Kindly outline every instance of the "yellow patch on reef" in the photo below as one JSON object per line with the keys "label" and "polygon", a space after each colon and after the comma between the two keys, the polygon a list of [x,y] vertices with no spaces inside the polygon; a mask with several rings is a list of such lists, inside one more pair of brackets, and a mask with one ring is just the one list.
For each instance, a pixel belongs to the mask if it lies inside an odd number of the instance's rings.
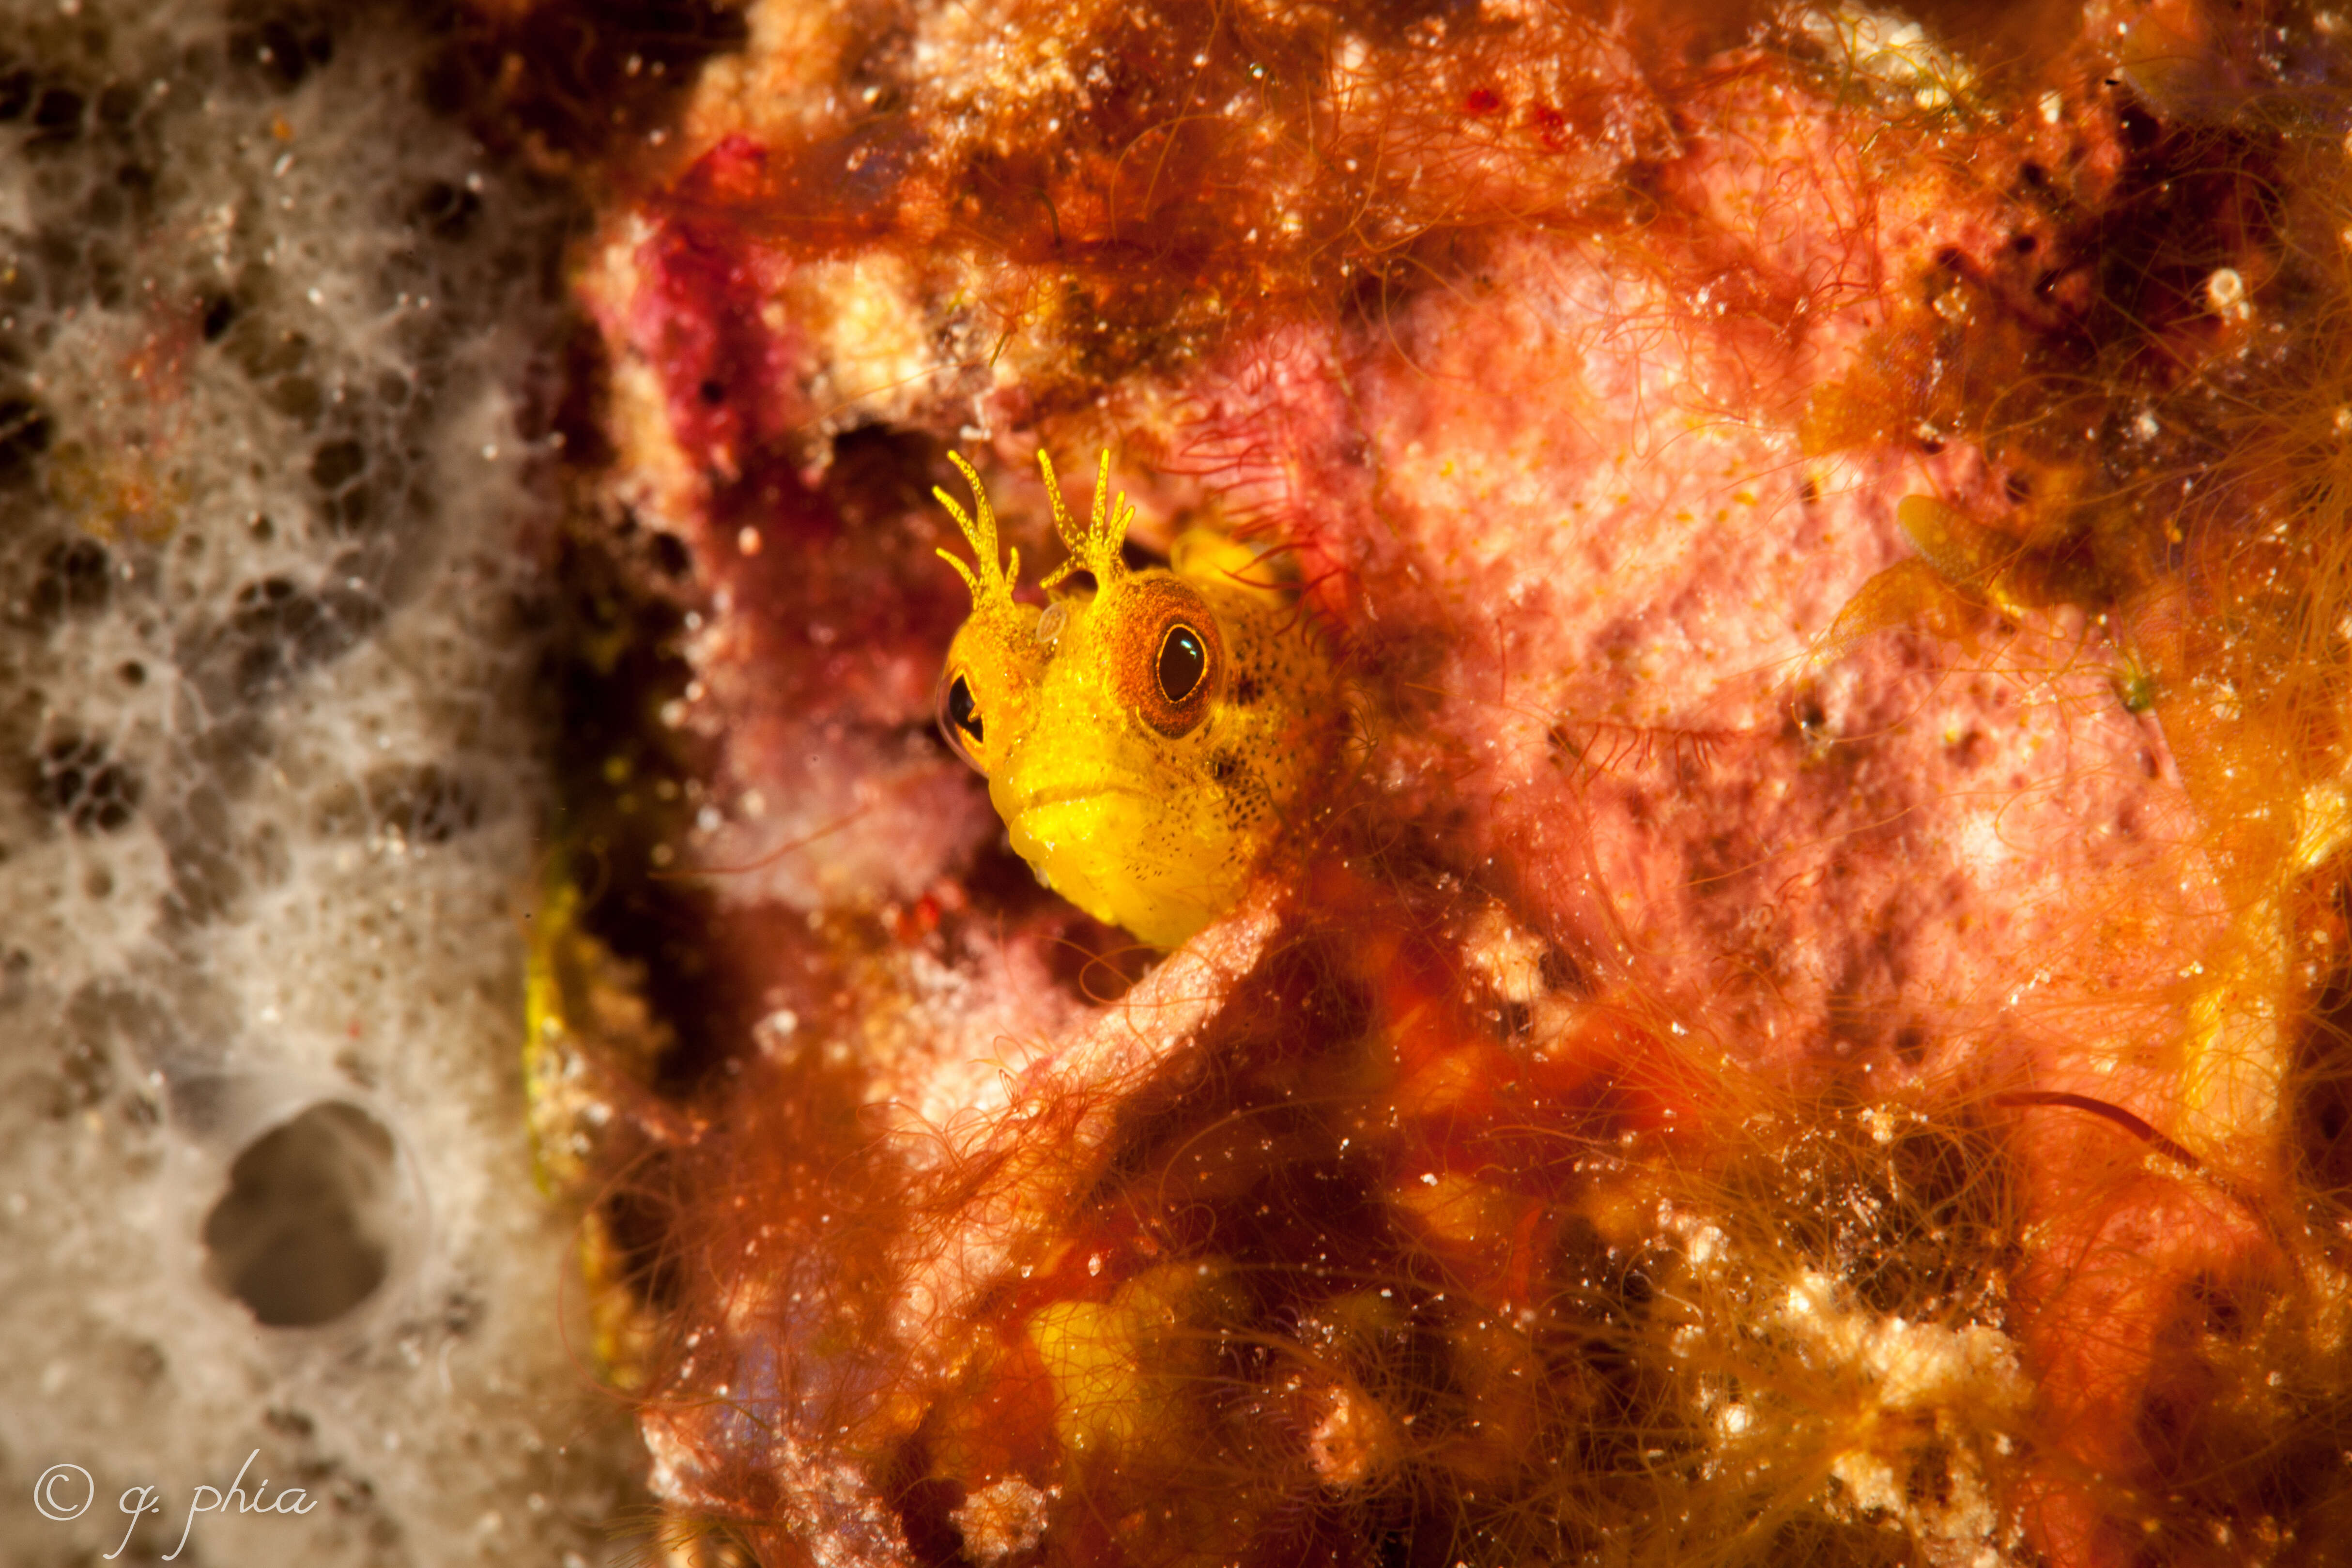
{"label": "yellow patch on reef", "polygon": [[135,447],[100,452],[80,442],[65,442],[50,458],[48,484],[55,498],[93,536],[110,542],[158,542],[172,536],[191,500],[187,484],[178,474],[164,470]]}
{"label": "yellow patch on reef", "polygon": [[1039,458],[1068,561],[1044,581],[1051,601],[1043,608],[1015,601],[1018,552],[1000,568],[995,520],[976,475],[959,455],[953,458],[973,488],[976,516],[938,490],[974,549],[977,569],[940,551],[971,587],[975,609],[951,645],[940,688],[940,721],[951,745],[983,775],[1014,847],[1043,881],[1091,914],[1160,947],[1176,946],[1237,901],[1306,783],[1324,765],[1339,729],[1340,707],[1328,655],[1266,556],[1216,534],[1196,530],[1177,540],[1169,569],[1129,570],[1119,553],[1133,505],[1110,506],[1108,452],[1103,457],[1090,521],[1082,529],[1066,510],[1048,458]]}
{"label": "yellow patch on reef", "polygon": [[1148,1271],[1124,1283],[1108,1301],[1061,1301],[1043,1308],[1031,1318],[1027,1332],[1053,1384],[1055,1434],[1067,1447],[1078,1451],[1129,1448],[1181,1420],[1180,1398],[1184,1384],[1206,1374],[1214,1342],[1208,1326],[1229,1303],[1221,1276],[1192,1264],[1170,1264]]}
{"label": "yellow patch on reef", "polygon": [[[530,927],[525,995],[524,1086],[535,1176],[542,1193],[576,1199],[584,1196],[597,1181],[596,1136],[615,1116],[593,1062],[644,1081],[672,1042],[669,1027],[655,1018],[643,995],[643,967],[622,960],[578,925],[582,899],[575,884],[559,876],[551,883]],[[579,1255],[587,1292],[592,1358],[614,1387],[636,1388],[646,1382],[656,1335],[650,1312],[623,1283],[628,1268],[602,1207],[591,1207],[582,1215]]]}

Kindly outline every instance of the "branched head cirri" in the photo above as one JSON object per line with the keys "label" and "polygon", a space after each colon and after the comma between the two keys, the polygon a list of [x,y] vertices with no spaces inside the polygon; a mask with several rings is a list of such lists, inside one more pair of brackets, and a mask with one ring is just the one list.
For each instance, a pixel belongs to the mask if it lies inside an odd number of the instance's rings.
{"label": "branched head cirri", "polygon": [[1042,581],[1050,601],[1043,607],[1016,601],[1018,551],[999,569],[995,519],[975,470],[957,453],[950,458],[971,486],[977,515],[935,489],[976,553],[974,567],[940,550],[971,588],[974,610],[952,643],[939,687],[939,721],[950,746],[982,774],[1015,848],[1046,884],[1091,914],[1157,946],[1175,946],[1234,904],[1267,853],[1300,790],[1328,759],[1340,725],[1329,658],[1287,592],[1267,582],[1261,556],[1223,536],[1196,529],[1178,540],[1170,568],[1128,569],[1121,552],[1133,503],[1110,497],[1108,452],[1101,458],[1090,519],[1081,527],[1066,505],[1049,458],[1040,451],[1039,463],[1067,560]]}

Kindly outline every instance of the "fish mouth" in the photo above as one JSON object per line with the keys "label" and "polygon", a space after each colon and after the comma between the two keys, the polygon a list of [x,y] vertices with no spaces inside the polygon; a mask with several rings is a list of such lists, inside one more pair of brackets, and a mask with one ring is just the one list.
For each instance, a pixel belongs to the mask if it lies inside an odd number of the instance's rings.
{"label": "fish mouth", "polygon": [[1148,801],[1150,797],[1148,792],[1133,785],[1089,784],[1042,787],[1029,791],[1014,802],[1013,816],[1024,816],[1037,810],[1112,795],[1126,795]]}

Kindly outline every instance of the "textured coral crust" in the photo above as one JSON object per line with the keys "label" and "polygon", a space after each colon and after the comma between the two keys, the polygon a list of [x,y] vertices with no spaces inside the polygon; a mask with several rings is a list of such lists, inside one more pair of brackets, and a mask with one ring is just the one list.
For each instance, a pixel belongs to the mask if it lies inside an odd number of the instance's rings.
{"label": "textured coral crust", "polygon": [[[733,1521],[772,1560],[1030,1562],[2232,1561],[2327,1552],[2344,1506],[2345,1294],[2327,1228],[2345,1115],[2332,1056],[2341,984],[2340,497],[2325,471],[2343,388],[2337,134],[2321,97],[2337,23],[2194,10],[2019,17],[1973,58],[1890,16],[1674,16],[1643,31],[1508,3],[1468,10],[827,8],[774,3],[697,92],[674,176],[610,212],[583,288],[610,348],[614,500],[690,556],[692,683],[667,719],[709,742],[713,805],[683,847],[730,912],[707,931],[709,1004],[682,1017],[702,1133],[649,1106],[622,1206],[662,1343],[644,1420],[661,1491],[684,1515]],[[961,605],[922,502],[949,441],[994,447],[998,502],[1027,559],[1049,562],[1026,452],[1129,440],[1149,541],[1203,506],[1290,546],[1354,684],[1362,740],[1244,907],[1148,973],[1009,866],[979,789],[928,736],[931,681]]]}
{"label": "textured coral crust", "polygon": [[[512,1058],[527,884],[541,852],[548,770],[539,746],[539,551],[557,523],[546,352],[566,320],[556,260],[578,214],[572,196],[486,149],[431,86],[471,59],[459,9],[292,0],[29,0],[0,6],[0,1322],[12,1366],[0,1405],[0,1559],[14,1564],[133,1559],[348,1565],[597,1556],[632,1456],[553,1328],[573,1223],[530,1192]],[[79,1518],[40,1517],[34,1478],[64,1462],[86,1466],[100,1495]],[[144,1487],[166,1518],[130,1519],[115,1502]],[[235,1507],[217,1497],[250,1453]]]}

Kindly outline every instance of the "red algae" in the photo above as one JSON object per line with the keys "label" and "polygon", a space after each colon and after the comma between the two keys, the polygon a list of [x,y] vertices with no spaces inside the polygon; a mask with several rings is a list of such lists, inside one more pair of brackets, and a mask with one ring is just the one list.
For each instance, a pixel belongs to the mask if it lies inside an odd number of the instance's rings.
{"label": "red algae", "polygon": [[[551,923],[539,994],[534,1051],[543,1120],[590,1214],[603,1351],[640,1418],[683,1553],[832,1563],[2334,1562],[2352,1537],[2352,1290],[2345,1271],[2346,630],[2345,57],[2332,13],[2046,8],[1970,36],[1861,8],[1607,19],[1566,6],[839,6],[776,2],[692,89],[666,162],[616,176],[577,287],[604,342],[603,467],[572,544],[598,608],[585,658],[646,721],[579,784],[574,853],[612,892]],[[1351,743],[1239,909],[1158,957],[1036,888],[930,721],[938,668],[963,606],[928,491],[971,452],[1024,559],[1055,560],[1032,454],[1113,442],[1146,552],[1203,522],[1283,546],[1346,676]]]}

